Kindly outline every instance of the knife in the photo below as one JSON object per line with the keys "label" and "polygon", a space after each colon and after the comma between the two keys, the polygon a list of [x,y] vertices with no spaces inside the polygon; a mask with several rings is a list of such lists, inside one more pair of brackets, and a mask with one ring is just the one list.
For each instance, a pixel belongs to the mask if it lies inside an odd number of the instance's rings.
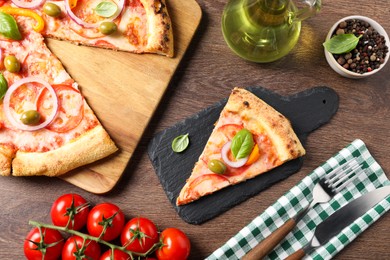
{"label": "knife", "polygon": [[303,258],[307,254],[316,248],[324,244],[333,237],[340,233],[343,229],[352,223],[361,216],[378,203],[385,198],[390,195],[390,185],[379,188],[367,193],[352,201],[334,213],[317,226],[313,237],[311,241],[301,249],[297,251],[284,260],[295,260]]}

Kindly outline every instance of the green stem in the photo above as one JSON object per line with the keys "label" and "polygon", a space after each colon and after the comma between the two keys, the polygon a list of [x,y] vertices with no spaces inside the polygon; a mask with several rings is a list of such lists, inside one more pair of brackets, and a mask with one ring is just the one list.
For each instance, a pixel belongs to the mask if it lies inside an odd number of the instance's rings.
{"label": "green stem", "polygon": [[112,249],[113,252],[116,248],[117,249],[126,253],[130,255],[133,260],[133,255],[139,256],[141,257],[145,257],[147,256],[159,247],[161,246],[161,242],[158,242],[153,245],[146,253],[139,253],[128,250],[125,247],[116,245],[103,240],[99,237],[95,237],[75,230],[69,229],[66,227],[62,227],[50,224],[47,224],[34,221],[30,220],[28,224],[39,227],[43,227],[52,229],[65,232],[69,234],[76,235],[81,237],[85,240],[88,239],[105,245]]}

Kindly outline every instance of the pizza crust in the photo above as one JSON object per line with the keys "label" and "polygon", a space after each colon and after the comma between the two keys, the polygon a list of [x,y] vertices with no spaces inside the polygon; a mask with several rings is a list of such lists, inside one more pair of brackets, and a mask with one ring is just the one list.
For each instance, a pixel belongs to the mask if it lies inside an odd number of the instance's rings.
{"label": "pizza crust", "polygon": [[241,88],[234,88],[225,109],[231,112],[240,114],[241,118],[247,118],[247,123],[246,127],[249,131],[256,132],[258,127],[263,128],[268,135],[277,151],[278,158],[282,163],[289,160],[305,155],[305,150],[294,132],[290,122],[286,117],[252,93]]}
{"label": "pizza crust", "polygon": [[5,176],[9,176],[11,173],[11,168],[12,160],[15,154],[14,149],[6,145],[0,145],[0,175]]}
{"label": "pizza crust", "polygon": [[165,0],[141,0],[141,1],[145,8],[146,14],[148,18],[148,27],[149,35],[148,42],[146,48],[148,52],[156,53],[170,57],[173,57],[174,53],[174,45],[172,25],[171,22],[166,5]]}
{"label": "pizza crust", "polygon": [[118,150],[114,143],[100,124],[78,138],[63,146],[55,150],[40,153],[36,152],[31,153],[27,152],[17,151],[15,157],[12,161],[12,176],[24,176],[43,175],[52,177],[61,175],[78,167],[94,162],[111,154]]}

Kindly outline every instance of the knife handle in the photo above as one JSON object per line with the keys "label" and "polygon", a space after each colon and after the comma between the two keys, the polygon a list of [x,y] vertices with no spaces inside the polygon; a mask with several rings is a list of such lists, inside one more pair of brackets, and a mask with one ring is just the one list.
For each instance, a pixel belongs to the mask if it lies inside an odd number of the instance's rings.
{"label": "knife handle", "polygon": [[286,236],[296,225],[296,220],[293,218],[291,218],[266,238],[257,245],[242,258],[242,260],[257,260],[262,259],[269,254],[272,250],[274,248],[279,244],[281,240],[286,237]]}
{"label": "knife handle", "polygon": [[287,260],[299,260],[303,258],[306,254],[304,250],[302,248],[300,249],[299,250],[295,252],[291,255],[284,259]]}

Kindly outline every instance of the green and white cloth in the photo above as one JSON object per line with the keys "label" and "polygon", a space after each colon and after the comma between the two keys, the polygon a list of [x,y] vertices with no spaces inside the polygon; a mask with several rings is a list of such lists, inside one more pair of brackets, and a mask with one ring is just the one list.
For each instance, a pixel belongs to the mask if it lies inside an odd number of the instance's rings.
{"label": "green and white cloth", "polygon": [[[356,179],[339,193],[334,196],[328,203],[319,204],[312,209],[307,214],[278,246],[270,253],[266,259],[284,259],[289,255],[301,248],[310,241],[314,234],[316,226],[345,204],[367,192],[386,185],[390,185],[390,182],[380,166],[371,155],[363,141],[357,139],[340,151],[311,173],[268,208],[221,247],[212,253],[206,260],[239,259],[266,237],[309,204],[312,199],[312,190],[315,184],[325,175],[338,166],[355,157],[359,162],[363,162],[364,173],[360,174]],[[330,259],[334,256],[366,229],[390,209],[390,196],[383,200],[333,238],[327,243],[314,251],[303,259]]]}

